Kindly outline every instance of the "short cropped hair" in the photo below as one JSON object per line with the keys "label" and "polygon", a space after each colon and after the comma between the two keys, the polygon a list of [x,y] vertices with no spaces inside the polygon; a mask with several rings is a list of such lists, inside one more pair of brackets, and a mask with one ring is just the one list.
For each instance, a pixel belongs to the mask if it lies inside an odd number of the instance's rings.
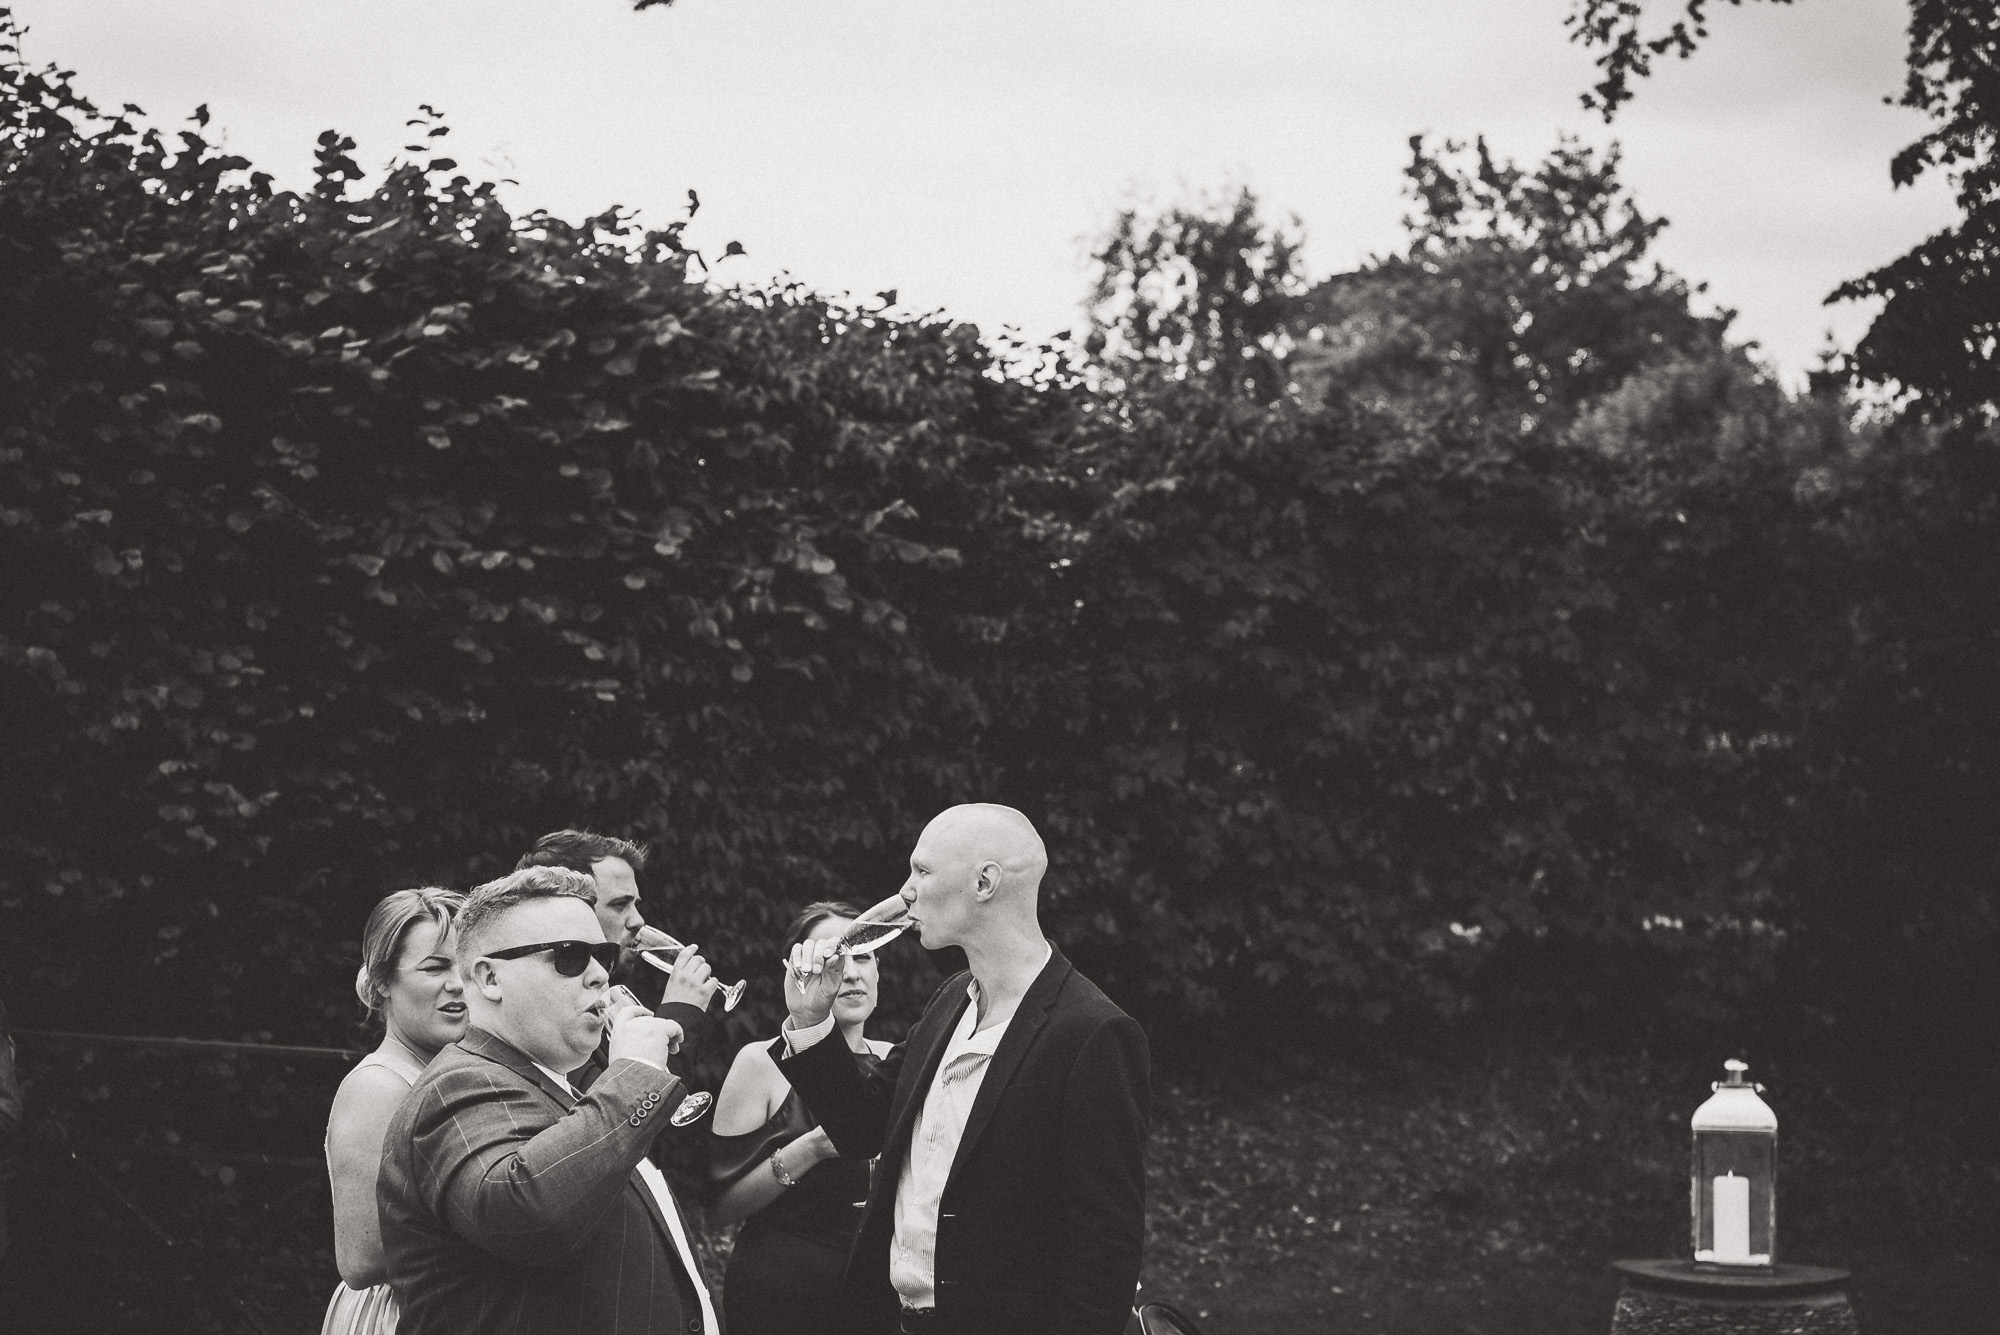
{"label": "short cropped hair", "polygon": [[588,874],[561,867],[538,866],[521,869],[476,887],[467,898],[458,916],[458,957],[464,963],[478,957],[477,940],[494,922],[514,908],[526,903],[555,898],[574,898],[594,908],[596,887]]}
{"label": "short cropped hair", "polygon": [[811,931],[824,921],[834,917],[857,918],[860,911],[844,901],[816,901],[805,906],[791,922],[783,942],[782,953],[788,955],[793,947],[803,942]]}
{"label": "short cropped hair", "polygon": [[589,875],[595,862],[612,857],[623,859],[637,872],[647,861],[648,850],[644,845],[613,837],[574,829],[563,829],[545,835],[538,839],[532,849],[517,862],[517,870],[540,866],[562,867]]}
{"label": "short cropped hair", "polygon": [[389,982],[394,974],[408,931],[419,922],[436,923],[441,941],[465,903],[464,895],[435,886],[394,891],[377,903],[369,913],[362,933],[362,962],[356,978],[356,993],[371,1019],[379,1019]]}

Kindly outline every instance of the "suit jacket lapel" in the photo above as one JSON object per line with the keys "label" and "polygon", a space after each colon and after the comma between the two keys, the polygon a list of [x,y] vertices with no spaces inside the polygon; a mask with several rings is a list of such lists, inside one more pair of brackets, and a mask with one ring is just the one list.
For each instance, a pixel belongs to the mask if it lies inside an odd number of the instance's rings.
{"label": "suit jacket lapel", "polygon": [[495,1035],[476,1027],[470,1027],[458,1044],[465,1049],[507,1067],[535,1085],[566,1111],[578,1102],[569,1090],[560,1088],[525,1054]]}
{"label": "suit jacket lapel", "polygon": [[1051,957],[1023,997],[986,1069],[947,1177],[947,1188],[991,1119],[997,1103],[1035,1039],[1073,966],[1051,945]]}

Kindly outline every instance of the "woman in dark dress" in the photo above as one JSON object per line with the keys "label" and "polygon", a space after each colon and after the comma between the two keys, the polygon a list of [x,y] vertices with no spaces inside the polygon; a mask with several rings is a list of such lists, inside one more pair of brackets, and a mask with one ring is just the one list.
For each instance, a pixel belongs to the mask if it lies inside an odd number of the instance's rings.
{"label": "woman in dark dress", "polygon": [[[724,1276],[724,1322],[731,1335],[792,1335],[821,1328],[835,1297],[869,1189],[869,1162],[842,1159],[769,1056],[768,1038],[741,1048],[721,1089],[711,1125],[711,1224],[724,1225],[743,1220]],[[834,1012],[841,1038],[866,1062],[879,1061],[891,1045],[863,1038],[863,1026],[877,1004],[877,965],[872,953],[849,954]],[[851,924],[857,910],[842,902],[810,904],[791,925],[781,955],[803,940],[836,937]]]}

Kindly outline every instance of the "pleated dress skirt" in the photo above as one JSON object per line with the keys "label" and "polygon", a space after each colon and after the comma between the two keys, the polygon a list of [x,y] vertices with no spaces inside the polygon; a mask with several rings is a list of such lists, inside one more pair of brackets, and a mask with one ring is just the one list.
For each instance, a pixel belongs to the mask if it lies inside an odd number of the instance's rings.
{"label": "pleated dress skirt", "polygon": [[396,1335],[398,1311],[391,1289],[385,1283],[357,1291],[343,1283],[337,1286],[327,1308],[322,1328],[322,1335]]}

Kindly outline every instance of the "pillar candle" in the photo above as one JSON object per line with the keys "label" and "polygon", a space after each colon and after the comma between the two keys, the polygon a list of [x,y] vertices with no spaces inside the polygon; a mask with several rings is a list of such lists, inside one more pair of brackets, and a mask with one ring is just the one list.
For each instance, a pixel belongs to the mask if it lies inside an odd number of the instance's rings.
{"label": "pillar candle", "polygon": [[1750,1257],[1749,1234],[1750,1207],[1749,1179],[1732,1174],[1712,1178],[1713,1222],[1713,1250],[1717,1261],[1749,1262]]}

